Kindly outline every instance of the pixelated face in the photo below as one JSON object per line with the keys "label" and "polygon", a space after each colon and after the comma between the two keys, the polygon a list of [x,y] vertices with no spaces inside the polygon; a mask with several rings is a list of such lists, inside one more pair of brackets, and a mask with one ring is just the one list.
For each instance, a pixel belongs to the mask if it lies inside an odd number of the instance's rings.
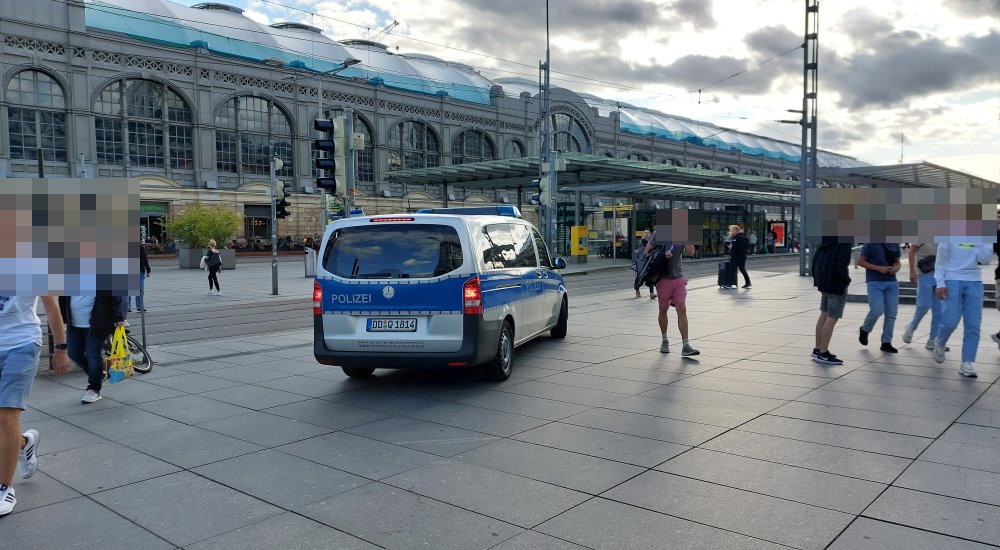
{"label": "pixelated face", "polygon": [[678,209],[661,209],[656,212],[656,225],[655,244],[701,244],[702,240],[704,213],[700,210]]}

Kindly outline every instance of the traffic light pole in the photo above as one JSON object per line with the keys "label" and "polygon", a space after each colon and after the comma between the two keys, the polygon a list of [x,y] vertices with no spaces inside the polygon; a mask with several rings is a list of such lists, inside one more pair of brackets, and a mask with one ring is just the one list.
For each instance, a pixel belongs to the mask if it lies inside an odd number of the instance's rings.
{"label": "traffic light pole", "polygon": [[345,170],[347,189],[347,197],[345,201],[345,207],[346,211],[345,218],[349,218],[354,208],[355,192],[355,158],[353,146],[353,125],[354,113],[352,108],[344,108],[344,140],[343,144],[345,155]]}
{"label": "traffic light pole", "polygon": [[269,192],[271,207],[271,267],[272,289],[272,295],[278,295],[277,262],[277,246],[276,217],[275,189],[276,181],[275,168],[274,141],[270,139],[269,152],[269,165],[270,179]]}

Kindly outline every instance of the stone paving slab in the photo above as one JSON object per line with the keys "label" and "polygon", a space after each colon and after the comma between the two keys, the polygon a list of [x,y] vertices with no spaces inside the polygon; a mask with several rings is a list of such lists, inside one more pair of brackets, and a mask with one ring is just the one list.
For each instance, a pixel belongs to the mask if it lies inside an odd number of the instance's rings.
{"label": "stone paving slab", "polygon": [[[153,346],[154,372],[105,388],[103,401],[81,405],[85,376],[77,368],[63,378],[41,371],[23,419],[42,433],[38,474],[16,484],[20,503],[13,514],[0,520],[0,546],[65,548],[83,539],[106,548],[500,548],[972,548],[999,543],[1000,395],[996,345],[985,339],[979,347],[980,379],[960,379],[955,351],[942,366],[933,362],[919,339],[894,356],[858,345],[856,331],[866,306],[850,303],[830,347],[847,362],[839,367],[820,366],[809,360],[818,299],[807,278],[760,275],[753,290],[727,293],[714,288],[714,277],[694,277],[688,285],[692,338],[703,354],[692,359],[660,353],[654,302],[632,299],[627,276],[618,290],[573,298],[568,339],[535,341],[517,350],[514,375],[505,383],[485,382],[472,371],[424,372],[379,371],[369,380],[355,380],[312,359],[311,330],[288,326],[272,333]],[[234,291],[211,303],[187,290],[189,273],[160,274],[159,288],[179,293],[174,303],[152,301],[167,317],[241,303],[285,314],[301,306],[269,297],[255,267],[224,273],[224,287],[248,286],[244,297]],[[1000,326],[1000,311],[984,310],[983,327]],[[670,313],[670,343],[679,348],[675,317]],[[914,310],[903,305],[900,322]],[[302,266],[289,261],[281,273]]]}

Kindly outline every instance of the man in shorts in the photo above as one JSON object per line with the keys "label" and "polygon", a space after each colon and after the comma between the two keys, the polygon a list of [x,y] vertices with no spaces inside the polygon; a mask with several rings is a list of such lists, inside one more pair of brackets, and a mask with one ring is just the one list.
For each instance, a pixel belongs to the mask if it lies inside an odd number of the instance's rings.
{"label": "man in shorts", "polygon": [[844,362],[828,350],[835,325],[843,316],[847,298],[847,290],[851,280],[849,274],[849,265],[851,261],[851,243],[824,243],[819,245],[813,257],[811,271],[816,288],[821,292],[820,314],[815,331],[815,347],[811,354],[814,361],[824,364],[840,365]]}
{"label": "man in shorts", "polygon": [[[17,502],[12,484],[16,467],[22,479],[31,477],[37,469],[37,452],[39,441],[39,433],[32,429],[22,433],[20,425],[21,412],[25,409],[32,384],[36,374],[42,343],[41,323],[36,311],[39,297],[0,296],[0,517],[11,513]],[[65,374],[69,363],[65,330],[56,297],[41,297],[56,349],[49,363],[56,374]]]}
{"label": "man in shorts", "polygon": [[[691,346],[688,339],[688,321],[686,311],[687,282],[682,271],[682,255],[694,256],[695,246],[690,245],[666,245],[662,246],[666,260],[666,266],[656,285],[659,308],[658,321],[662,337],[660,349],[661,353],[669,353],[669,347],[667,331],[668,327],[667,311],[672,306],[677,310],[678,326],[682,339],[682,349],[681,356],[687,357],[701,354]],[[653,237],[647,245],[647,254],[653,249],[657,238],[654,232]]]}

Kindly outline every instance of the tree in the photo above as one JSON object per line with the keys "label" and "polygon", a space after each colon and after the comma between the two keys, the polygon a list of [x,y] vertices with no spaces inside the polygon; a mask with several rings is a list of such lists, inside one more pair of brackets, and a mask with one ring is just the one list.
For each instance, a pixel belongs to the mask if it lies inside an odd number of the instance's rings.
{"label": "tree", "polygon": [[205,248],[210,240],[215,240],[220,247],[225,246],[238,231],[240,222],[238,214],[221,206],[206,206],[195,204],[190,206],[181,214],[169,218],[166,223],[168,232],[192,248]]}

